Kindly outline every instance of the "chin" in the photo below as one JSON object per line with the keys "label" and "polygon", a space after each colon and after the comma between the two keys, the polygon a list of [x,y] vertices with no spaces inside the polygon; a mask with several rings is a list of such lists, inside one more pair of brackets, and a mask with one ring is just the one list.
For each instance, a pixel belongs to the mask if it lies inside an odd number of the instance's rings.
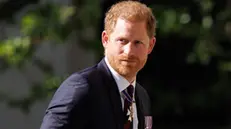
{"label": "chin", "polygon": [[136,76],[136,75],[137,71],[136,73],[137,70],[133,68],[129,67],[125,67],[121,68],[121,66],[118,70],[118,73],[123,76],[125,77],[129,77]]}

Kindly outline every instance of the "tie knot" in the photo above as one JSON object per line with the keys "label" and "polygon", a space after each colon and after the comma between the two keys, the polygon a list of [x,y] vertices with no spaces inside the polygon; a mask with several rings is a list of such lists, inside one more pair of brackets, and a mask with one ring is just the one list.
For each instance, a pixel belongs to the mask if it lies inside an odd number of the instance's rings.
{"label": "tie knot", "polygon": [[127,90],[128,94],[132,97],[133,96],[134,88],[132,85],[129,85],[127,88]]}

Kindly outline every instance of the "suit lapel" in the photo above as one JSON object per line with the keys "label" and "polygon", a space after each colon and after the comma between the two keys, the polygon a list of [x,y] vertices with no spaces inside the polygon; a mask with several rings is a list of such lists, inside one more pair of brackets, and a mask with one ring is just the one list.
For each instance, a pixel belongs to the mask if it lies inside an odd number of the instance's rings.
{"label": "suit lapel", "polygon": [[104,60],[104,58],[99,64],[99,68],[102,73],[105,87],[106,88],[108,92],[107,91],[111,104],[111,105],[113,112],[114,117],[117,127],[117,129],[121,129],[123,128],[124,114],[122,108],[122,106],[120,94],[116,83],[113,77]]}
{"label": "suit lapel", "polygon": [[138,85],[136,85],[135,92],[135,97],[137,110],[138,124],[138,128],[140,129],[144,129],[144,116],[143,113],[144,115],[143,110],[142,99],[140,93],[141,95]]}

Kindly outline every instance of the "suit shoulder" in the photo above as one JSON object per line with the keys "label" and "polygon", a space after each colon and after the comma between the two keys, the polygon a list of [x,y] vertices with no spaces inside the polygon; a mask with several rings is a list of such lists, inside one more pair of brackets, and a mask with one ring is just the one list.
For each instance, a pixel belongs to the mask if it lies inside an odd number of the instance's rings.
{"label": "suit shoulder", "polygon": [[148,95],[148,94],[145,88],[142,87],[144,86],[141,86],[138,82],[137,85],[136,85],[138,90],[144,94]]}
{"label": "suit shoulder", "polygon": [[64,83],[70,83],[68,84],[73,83],[80,82],[84,83],[88,83],[88,79],[92,74],[96,73],[97,69],[97,65],[93,66],[92,66],[84,69],[77,72],[73,73],[66,78],[63,82]]}
{"label": "suit shoulder", "polygon": [[137,86],[137,91],[139,92],[137,92],[141,101],[141,102],[143,106],[144,113],[146,116],[151,115],[152,115],[151,107],[151,103],[150,98],[146,90],[139,84],[135,85]]}
{"label": "suit shoulder", "polygon": [[78,74],[85,78],[90,78],[88,77],[97,72],[97,65],[93,65],[95,66],[89,67],[87,68],[75,73],[76,74]]}
{"label": "suit shoulder", "polygon": [[[94,68],[95,70],[94,66],[85,69],[79,72],[76,72],[70,75],[65,79],[64,80],[57,89],[55,93],[54,92],[53,100],[63,100],[64,98],[68,100],[69,99],[73,103],[77,103],[81,100],[85,98],[85,97],[89,95],[90,85],[88,80],[87,77],[91,72],[95,71]],[[73,99],[70,99],[71,98]]]}
{"label": "suit shoulder", "polygon": [[141,86],[141,85],[137,83],[137,86],[136,84],[138,92],[141,98],[147,102],[149,105],[150,101],[150,98],[148,93],[146,89]]}

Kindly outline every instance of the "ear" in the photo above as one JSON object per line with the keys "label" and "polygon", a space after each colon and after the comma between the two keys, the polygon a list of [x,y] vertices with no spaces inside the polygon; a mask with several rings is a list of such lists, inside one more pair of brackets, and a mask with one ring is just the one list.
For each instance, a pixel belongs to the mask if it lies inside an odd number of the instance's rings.
{"label": "ear", "polygon": [[148,53],[149,55],[152,51],[154,47],[156,42],[156,38],[154,36],[150,39],[149,44]]}
{"label": "ear", "polygon": [[105,30],[104,30],[101,35],[102,44],[105,49],[109,41],[109,36]]}

